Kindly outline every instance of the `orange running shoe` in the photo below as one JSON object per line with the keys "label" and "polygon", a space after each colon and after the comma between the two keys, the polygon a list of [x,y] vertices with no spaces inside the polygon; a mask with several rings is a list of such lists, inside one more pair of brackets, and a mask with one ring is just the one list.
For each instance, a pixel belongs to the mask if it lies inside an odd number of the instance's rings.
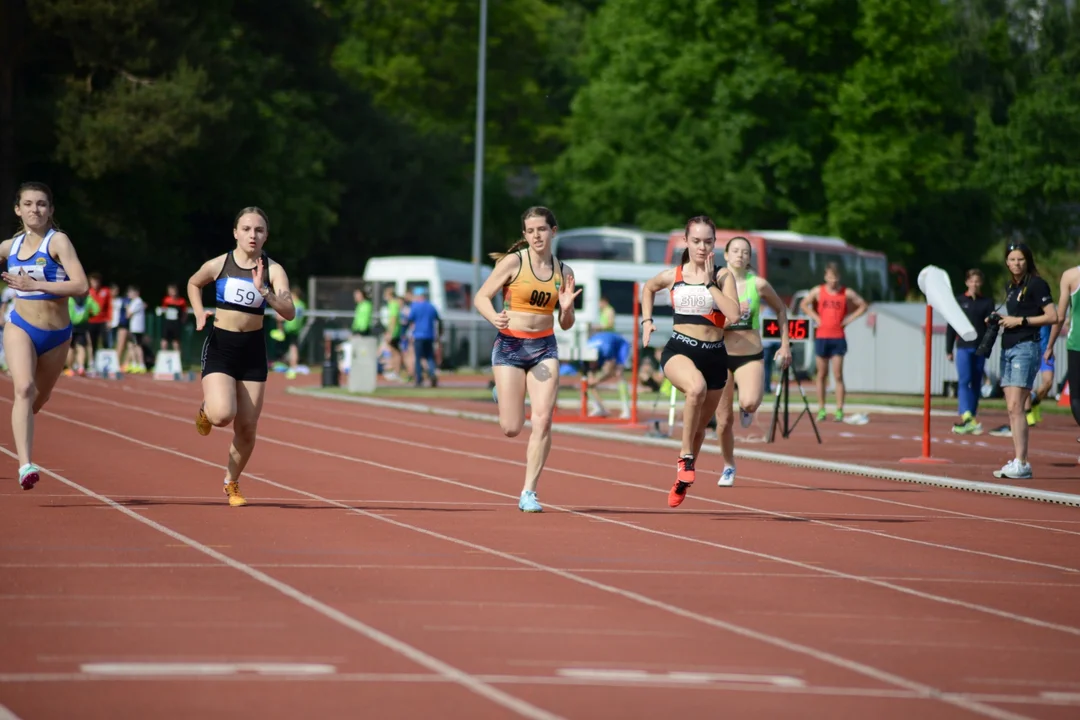
{"label": "orange running shoe", "polygon": [[677,465],[677,479],[669,493],[668,502],[670,507],[674,508],[679,506],[685,498],[688,487],[693,484],[695,479],[694,458],[690,456],[679,457]]}

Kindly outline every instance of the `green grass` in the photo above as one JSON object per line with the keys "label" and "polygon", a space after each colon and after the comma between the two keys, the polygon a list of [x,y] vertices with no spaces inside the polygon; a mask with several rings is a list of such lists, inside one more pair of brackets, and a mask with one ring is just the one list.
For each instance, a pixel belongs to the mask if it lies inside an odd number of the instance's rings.
{"label": "green grass", "polygon": [[[378,388],[374,393],[364,394],[375,397],[421,398],[478,401],[491,401],[491,392],[485,388],[439,387],[388,386]],[[877,405],[910,408],[923,408],[923,396],[851,393],[846,396],[846,405]],[[931,404],[932,409],[955,410],[957,406],[956,398],[932,397]],[[1070,414],[1069,407],[1059,407],[1051,397],[1042,403],[1043,414]],[[979,408],[1004,412],[1006,408],[1004,399],[980,399]],[[559,391],[560,400],[577,400],[580,396],[578,387],[565,386]],[[657,397],[656,393],[648,391],[639,392],[639,405],[651,404]],[[618,401],[618,393],[614,390],[603,390],[600,395],[604,401]],[[348,395],[361,393],[352,393],[345,388],[318,388],[325,392]],[[811,391],[808,395],[812,406],[816,407],[815,393]],[[765,410],[771,406],[771,395],[762,403]],[[830,392],[826,403],[830,408],[835,398]]]}

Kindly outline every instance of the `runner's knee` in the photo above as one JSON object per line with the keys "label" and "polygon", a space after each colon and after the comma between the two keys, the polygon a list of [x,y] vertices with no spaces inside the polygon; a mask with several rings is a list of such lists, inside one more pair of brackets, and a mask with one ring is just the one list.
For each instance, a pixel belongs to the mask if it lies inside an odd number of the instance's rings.
{"label": "runner's knee", "polygon": [[17,400],[29,401],[33,402],[37,395],[37,387],[32,378],[27,380],[15,382],[13,388],[14,398]]}
{"label": "runner's knee", "polygon": [[698,376],[689,382],[684,392],[685,396],[685,402],[689,404],[698,404],[703,401],[707,390],[705,381],[703,377]]}

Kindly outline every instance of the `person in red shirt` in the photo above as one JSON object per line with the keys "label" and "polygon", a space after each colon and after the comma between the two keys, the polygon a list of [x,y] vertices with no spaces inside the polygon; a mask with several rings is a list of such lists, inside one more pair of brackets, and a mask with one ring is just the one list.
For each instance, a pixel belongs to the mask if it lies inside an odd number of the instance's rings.
{"label": "person in red shirt", "polygon": [[869,305],[853,289],[841,287],[839,266],[835,263],[828,263],[825,269],[824,284],[812,288],[800,303],[801,309],[815,325],[816,382],[819,405],[817,420],[822,422],[827,416],[825,407],[826,387],[830,364],[835,384],[836,400],[835,421],[842,421],[845,396],[845,388],[843,378],[843,364],[847,349],[845,327],[867,311]]}
{"label": "person in red shirt", "polygon": [[108,324],[112,317],[112,294],[108,287],[102,286],[102,277],[100,273],[95,272],[90,274],[88,278],[90,287],[89,294],[93,297],[99,308],[98,312],[89,318],[89,344],[90,348],[87,366],[93,366],[93,356],[103,345]]}
{"label": "person in red shirt", "polygon": [[157,314],[163,317],[162,328],[162,333],[160,349],[165,351],[170,349],[180,352],[181,348],[181,338],[183,323],[187,314],[188,304],[186,299],[179,295],[177,284],[169,284],[167,288],[167,293],[161,302],[157,310]]}

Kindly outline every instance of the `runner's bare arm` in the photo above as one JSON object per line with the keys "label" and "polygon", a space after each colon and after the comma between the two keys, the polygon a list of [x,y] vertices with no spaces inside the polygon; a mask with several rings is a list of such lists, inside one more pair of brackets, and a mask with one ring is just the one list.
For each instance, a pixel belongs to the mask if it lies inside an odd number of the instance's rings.
{"label": "runner's bare arm", "polygon": [[846,291],[847,298],[851,301],[854,306],[853,312],[849,313],[843,322],[843,326],[845,327],[861,316],[866,313],[868,309],[868,305],[864,299],[854,290],[848,288]]}
{"label": "runner's bare arm", "polygon": [[816,301],[817,303],[819,292],[818,287],[814,286],[809,292],[800,302],[800,310],[816,325],[820,325],[820,318],[814,308]]}

